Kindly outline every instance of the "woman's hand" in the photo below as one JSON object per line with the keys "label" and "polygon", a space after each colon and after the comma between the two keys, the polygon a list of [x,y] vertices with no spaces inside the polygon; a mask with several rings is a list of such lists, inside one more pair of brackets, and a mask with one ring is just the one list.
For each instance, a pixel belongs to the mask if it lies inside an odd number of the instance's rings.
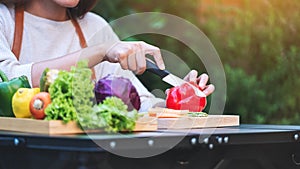
{"label": "woman's hand", "polygon": [[207,85],[207,83],[209,79],[208,75],[204,73],[199,76],[198,77],[198,72],[195,70],[193,70],[189,72],[184,79],[186,81],[190,81],[194,82],[199,85],[199,86],[203,91],[206,96],[207,96],[214,92],[215,88],[214,85],[211,84]]}
{"label": "woman's hand", "polygon": [[156,63],[160,69],[165,69],[165,66],[162,58],[161,53],[159,48],[148,44],[144,42],[122,42],[122,41],[115,44],[108,49],[105,56],[104,60],[115,63],[120,63],[121,67],[126,70],[130,70],[137,74],[142,74],[146,69],[146,54],[153,56]]}

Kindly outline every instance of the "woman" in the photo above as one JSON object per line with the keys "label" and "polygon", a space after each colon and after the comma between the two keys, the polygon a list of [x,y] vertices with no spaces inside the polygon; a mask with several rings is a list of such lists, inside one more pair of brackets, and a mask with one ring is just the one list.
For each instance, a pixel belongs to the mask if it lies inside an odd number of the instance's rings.
{"label": "woman", "polygon": [[[81,59],[87,59],[89,62],[89,67],[94,69],[97,80],[109,74],[115,74],[123,76],[130,79],[136,87],[141,98],[141,111],[163,101],[155,97],[150,93],[146,89],[135,76],[134,73],[139,74],[143,73],[146,68],[145,54],[153,55],[156,63],[161,69],[165,68],[159,48],[148,44],[144,42],[121,42],[113,31],[101,17],[88,11],[95,5],[96,0],[17,0],[14,1],[10,0],[0,0],[0,41],[0,69],[4,71],[10,78],[26,75],[34,87],[38,87],[40,76],[45,68],[69,70],[71,66],[76,65],[76,62]],[[197,71],[191,71],[185,78],[186,81],[196,81],[208,96],[214,91],[214,85],[207,85],[208,77],[205,73],[198,77]]]}

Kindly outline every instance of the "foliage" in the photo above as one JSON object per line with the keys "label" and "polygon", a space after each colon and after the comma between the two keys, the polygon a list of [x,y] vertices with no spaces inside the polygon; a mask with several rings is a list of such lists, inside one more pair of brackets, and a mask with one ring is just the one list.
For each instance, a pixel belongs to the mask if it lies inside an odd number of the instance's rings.
{"label": "foliage", "polygon": [[[227,100],[225,109],[225,113],[232,114],[240,114],[243,123],[267,123],[290,124],[300,124],[300,109],[297,105],[300,101],[299,88],[300,82],[299,78],[300,68],[300,33],[299,35],[300,25],[298,19],[300,15],[300,3],[296,0],[230,0],[188,0],[184,1],[172,0],[161,1],[155,0],[123,0],[107,1],[101,0],[94,10],[109,21],[113,20],[132,13],[139,12],[155,11],[169,13],[183,18],[196,25],[207,35],[214,45],[224,65],[227,79]],[[190,49],[176,40],[168,37],[153,35],[140,35],[132,38],[149,42],[174,53],[179,56],[189,56],[181,58],[187,62],[189,67],[204,72],[205,70],[200,61]],[[148,81],[150,75],[145,74],[145,76],[139,77],[142,81],[150,90],[158,88],[164,89],[168,87],[159,82],[159,79]],[[157,20],[156,22],[148,24],[159,25],[164,28],[166,24],[163,20]]]}

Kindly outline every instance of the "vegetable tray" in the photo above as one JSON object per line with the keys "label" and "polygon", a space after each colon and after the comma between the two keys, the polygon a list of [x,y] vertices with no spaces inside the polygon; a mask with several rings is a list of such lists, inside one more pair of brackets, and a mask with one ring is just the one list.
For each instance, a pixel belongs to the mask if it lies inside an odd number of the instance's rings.
{"label": "vegetable tray", "polygon": [[[100,129],[98,130],[83,130],[79,127],[77,123],[72,121],[67,123],[62,122],[64,121],[58,120],[49,120],[51,121],[44,120],[40,120],[25,118],[16,118],[4,117],[0,117],[0,130],[12,131],[21,132],[33,133],[50,135],[69,134],[92,133],[90,132],[97,133],[105,132],[106,131]],[[136,122],[136,125],[133,131],[156,131],[157,129],[157,122],[156,118],[150,117],[141,117],[143,118],[139,118]]]}

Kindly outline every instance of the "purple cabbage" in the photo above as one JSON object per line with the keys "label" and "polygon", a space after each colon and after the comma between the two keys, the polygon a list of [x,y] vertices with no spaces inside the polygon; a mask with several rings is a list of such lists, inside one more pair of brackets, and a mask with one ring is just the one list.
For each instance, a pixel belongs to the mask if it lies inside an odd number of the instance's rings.
{"label": "purple cabbage", "polygon": [[129,79],[123,77],[119,77],[111,75],[110,75],[98,80],[98,81],[95,85],[94,91],[95,93],[97,103],[102,103],[103,100],[107,97],[114,96],[119,98],[128,106],[128,110],[130,111],[134,109],[139,110],[141,104],[139,95],[136,89],[133,85]]}

